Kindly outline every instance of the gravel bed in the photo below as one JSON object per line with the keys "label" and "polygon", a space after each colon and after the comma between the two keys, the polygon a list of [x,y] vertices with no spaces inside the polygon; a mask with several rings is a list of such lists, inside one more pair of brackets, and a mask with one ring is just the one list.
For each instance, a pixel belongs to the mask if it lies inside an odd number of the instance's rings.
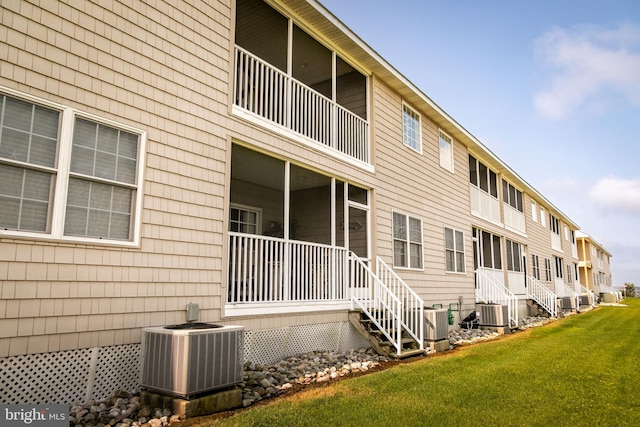
{"label": "gravel bed", "polygon": [[[259,401],[280,395],[297,385],[326,382],[352,374],[366,372],[394,359],[378,355],[372,348],[350,350],[345,352],[323,351],[316,351],[293,356],[273,364],[263,364],[248,362],[244,364],[243,381],[239,386],[243,392],[242,406],[247,407]],[[70,426],[161,427],[179,421],[179,417],[167,409],[153,408],[141,405],[139,394],[118,391],[110,398],[100,402],[91,401],[84,405],[72,406],[70,410]],[[460,329],[449,332],[449,348],[497,338],[499,333],[490,330],[476,329]],[[518,329],[522,330],[543,325],[554,320],[542,317],[527,317],[520,320]],[[435,353],[434,349],[428,348],[424,350],[427,355]]]}

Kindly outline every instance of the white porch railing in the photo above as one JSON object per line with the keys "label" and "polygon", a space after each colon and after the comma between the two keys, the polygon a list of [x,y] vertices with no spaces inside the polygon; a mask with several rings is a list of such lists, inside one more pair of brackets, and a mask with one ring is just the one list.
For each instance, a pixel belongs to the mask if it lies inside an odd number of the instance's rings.
{"label": "white porch railing", "polygon": [[560,234],[555,233],[551,229],[550,233],[551,245],[552,249],[557,251],[562,252],[562,246]]}
{"label": "white porch railing", "polygon": [[510,204],[503,203],[503,208],[504,222],[505,226],[522,233],[526,233],[526,224],[525,217],[524,213],[514,208]]}
{"label": "white porch railing", "polygon": [[[396,350],[396,354],[400,355],[402,351],[402,334],[404,329],[410,333],[419,343],[421,351],[423,347],[422,334],[418,338],[416,330],[410,331],[411,325],[414,321],[416,314],[409,312],[402,299],[398,296],[375,274],[373,270],[354,254],[350,254],[349,258],[353,275],[367,278],[372,290],[371,296],[362,298],[354,295],[351,300],[353,308],[359,308],[371,320]],[[389,284],[398,290],[403,286],[395,282],[395,274]],[[422,325],[424,321],[422,317],[418,323]]]}
{"label": "white porch railing", "polygon": [[498,199],[485,192],[478,187],[470,183],[470,189],[471,209],[472,213],[487,219],[492,222],[501,224],[500,203]]}
{"label": "white porch railing", "polygon": [[550,317],[557,317],[557,295],[547,288],[543,283],[531,276],[527,276],[527,298],[533,300],[549,313]]}
{"label": "white porch railing", "polygon": [[307,301],[348,301],[347,262],[347,249],[306,242],[290,241],[278,238],[233,232],[229,232],[229,288],[227,294],[227,304],[244,303],[261,303]]}
{"label": "white porch railing", "polygon": [[420,351],[424,349],[423,345],[424,329],[424,302],[421,297],[406,284],[380,257],[376,257],[376,275],[380,280],[394,295],[400,299],[402,306],[402,311],[400,317],[402,326],[404,327],[408,334],[412,336],[419,344]]}
{"label": "white porch railing", "polygon": [[510,322],[510,326],[514,327],[518,326],[518,298],[504,286],[504,284],[494,277],[489,269],[479,268],[475,271],[476,277],[476,302],[483,302],[489,304],[496,304],[507,305],[508,309],[508,314]]}
{"label": "white porch railing", "polygon": [[369,163],[368,130],[368,122],[335,102],[236,45],[235,52],[235,73],[233,93],[234,104],[241,108],[286,128],[314,141],[365,163]]}

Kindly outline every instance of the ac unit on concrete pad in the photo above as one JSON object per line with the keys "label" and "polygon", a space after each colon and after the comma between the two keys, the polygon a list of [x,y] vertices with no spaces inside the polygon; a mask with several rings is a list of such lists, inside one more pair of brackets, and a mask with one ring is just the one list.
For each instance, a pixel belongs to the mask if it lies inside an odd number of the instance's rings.
{"label": "ac unit on concrete pad", "polygon": [[477,306],[479,309],[480,314],[479,325],[481,326],[504,327],[508,326],[509,322],[508,311],[508,305],[490,304],[478,304]]}
{"label": "ac unit on concrete pad", "polygon": [[561,306],[563,310],[575,310],[576,308],[575,303],[575,299],[572,297],[562,297],[561,300]]}
{"label": "ac unit on concrete pad", "polygon": [[448,309],[430,309],[424,308],[424,315],[425,322],[424,327],[424,339],[430,341],[439,341],[448,338]]}
{"label": "ac unit on concrete pad", "polygon": [[141,386],[149,390],[180,397],[189,398],[213,390],[227,387],[242,382],[242,371],[244,327],[201,323],[188,323],[179,325],[144,328],[142,332],[142,375]]}

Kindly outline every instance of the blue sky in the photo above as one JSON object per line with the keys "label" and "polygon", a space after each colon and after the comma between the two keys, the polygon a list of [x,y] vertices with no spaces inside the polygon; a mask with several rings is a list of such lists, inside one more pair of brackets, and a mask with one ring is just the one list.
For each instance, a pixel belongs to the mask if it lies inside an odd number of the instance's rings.
{"label": "blue sky", "polygon": [[631,282],[640,288],[640,0],[544,0],[528,1],[494,0],[477,1],[473,0],[319,0],[340,20],[399,71],[578,225],[612,253],[613,286]]}

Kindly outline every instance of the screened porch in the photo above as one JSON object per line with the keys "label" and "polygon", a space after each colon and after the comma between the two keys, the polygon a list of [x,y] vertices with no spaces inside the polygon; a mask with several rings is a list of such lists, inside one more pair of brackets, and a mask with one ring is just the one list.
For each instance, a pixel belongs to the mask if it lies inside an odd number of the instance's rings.
{"label": "screened porch", "polygon": [[269,156],[234,143],[232,150],[232,172],[229,215],[228,251],[228,281],[226,304],[231,309],[243,306],[243,310],[279,306],[299,310],[301,303],[331,307],[340,304],[347,308],[352,295],[369,292],[366,275],[359,266],[361,262],[368,264],[369,228],[368,190]]}
{"label": "screened porch", "polygon": [[367,100],[367,78],[334,51],[326,47],[289,19],[261,0],[237,0],[237,7],[234,86],[233,91],[234,112],[267,121],[277,129],[293,132],[303,140],[337,155],[368,164],[370,160],[368,137]]}

